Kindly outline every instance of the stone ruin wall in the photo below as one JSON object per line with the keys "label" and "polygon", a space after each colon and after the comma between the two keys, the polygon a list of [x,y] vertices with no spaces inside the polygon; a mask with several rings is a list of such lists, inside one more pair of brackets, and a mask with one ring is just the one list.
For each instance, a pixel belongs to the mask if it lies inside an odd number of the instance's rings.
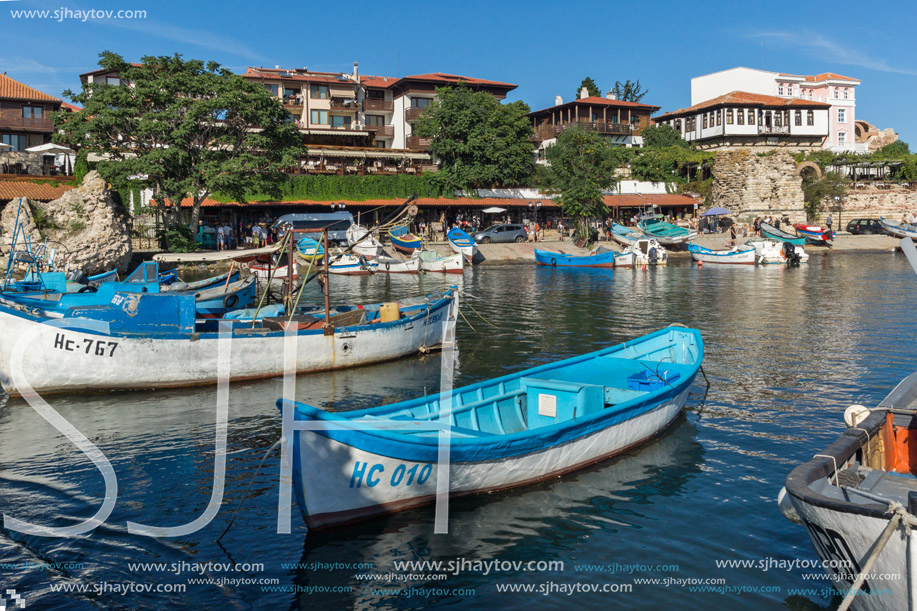
{"label": "stone ruin wall", "polygon": [[725,207],[730,210],[737,221],[750,223],[758,216],[787,216],[792,223],[805,221],[804,200],[801,177],[796,173],[796,163],[791,154],[780,151],[769,151],[763,154],[747,150],[717,151],[713,170],[712,205]]}

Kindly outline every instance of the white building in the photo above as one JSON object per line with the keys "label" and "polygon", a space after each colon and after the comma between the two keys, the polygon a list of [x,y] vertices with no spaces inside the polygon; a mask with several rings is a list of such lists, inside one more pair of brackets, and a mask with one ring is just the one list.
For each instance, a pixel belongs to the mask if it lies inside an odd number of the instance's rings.
{"label": "white building", "polygon": [[691,82],[691,102],[692,106],[734,91],[740,91],[790,99],[799,99],[830,104],[828,132],[821,146],[832,151],[845,151],[866,152],[865,145],[855,143],[855,110],[856,100],[855,89],[861,82],[856,79],[832,73],[824,73],[816,75],[796,75],[739,67],[693,78]]}

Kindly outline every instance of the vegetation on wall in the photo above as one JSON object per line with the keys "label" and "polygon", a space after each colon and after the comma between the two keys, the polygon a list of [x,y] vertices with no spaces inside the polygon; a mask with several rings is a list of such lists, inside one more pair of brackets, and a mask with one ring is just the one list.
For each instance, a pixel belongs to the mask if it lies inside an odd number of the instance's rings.
{"label": "vegetation on wall", "polygon": [[[242,201],[297,201],[301,200],[318,201],[385,199],[407,198],[413,195],[420,197],[454,197],[453,192],[446,189],[435,173],[424,173],[417,175],[406,174],[365,176],[353,175],[303,175],[289,176],[278,184],[278,193],[274,194],[258,192],[247,193]],[[218,193],[210,196],[217,201],[224,202],[238,201],[233,197],[226,194]]]}

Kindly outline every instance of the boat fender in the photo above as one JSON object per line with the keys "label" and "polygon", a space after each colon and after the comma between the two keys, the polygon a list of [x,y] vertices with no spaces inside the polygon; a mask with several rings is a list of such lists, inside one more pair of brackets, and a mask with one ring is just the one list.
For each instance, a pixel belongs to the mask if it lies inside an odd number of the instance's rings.
{"label": "boat fender", "polygon": [[86,285],[79,289],[78,293],[92,293],[97,292],[98,288],[95,286],[90,285]]}
{"label": "boat fender", "polygon": [[782,487],[778,495],[778,506],[785,517],[791,521],[798,524],[802,524],[802,521],[793,504],[787,492],[785,487]]}
{"label": "boat fender", "polygon": [[553,258],[552,257],[551,262],[552,267],[556,267],[556,258]]}
{"label": "boat fender", "polygon": [[386,263],[385,266],[386,271],[389,271],[390,269],[390,263]]}
{"label": "boat fender", "polygon": [[223,302],[223,306],[227,309],[231,309],[237,305],[239,301],[239,296],[235,294],[231,294],[224,297]]}
{"label": "boat fender", "polygon": [[856,427],[864,420],[868,417],[870,413],[869,409],[862,405],[856,404],[848,407],[844,413],[844,420],[848,427]]}

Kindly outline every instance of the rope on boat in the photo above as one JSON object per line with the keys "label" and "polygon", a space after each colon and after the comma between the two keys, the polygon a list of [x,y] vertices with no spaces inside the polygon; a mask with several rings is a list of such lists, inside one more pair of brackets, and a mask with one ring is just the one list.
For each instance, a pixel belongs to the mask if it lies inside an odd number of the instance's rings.
{"label": "rope on boat", "polygon": [[[256,327],[257,316],[264,304],[264,302],[270,292],[270,287],[279,266],[275,266],[271,271],[269,278],[254,315],[252,319],[252,328]],[[282,241],[279,251],[282,252],[286,247],[286,243],[289,238],[290,240],[293,232],[288,232]]]}
{"label": "rope on boat", "polygon": [[[880,536],[872,546],[866,562],[857,578],[854,582],[838,609],[838,611],[847,611],[865,581],[867,576],[872,570],[880,554],[884,549],[892,534],[897,528],[902,521],[904,517],[908,515],[903,506],[896,502],[889,503],[889,511],[894,514]],[[906,528],[910,529],[909,524]]]}
{"label": "rope on boat", "polygon": [[468,325],[472,330],[476,332],[476,330],[471,324],[465,316],[463,312],[459,311],[459,312],[463,319]]}
{"label": "rope on boat", "polygon": [[815,458],[820,457],[825,458],[829,458],[832,460],[834,467],[834,482],[836,487],[840,488],[838,477],[838,470],[836,457],[831,455],[821,454],[817,454],[812,457]]}
{"label": "rope on boat", "polygon": [[[291,306],[288,321],[289,323],[292,319],[296,312],[306,285],[306,283],[304,282],[300,284],[296,300]],[[315,261],[315,257],[311,257],[310,260],[309,266],[306,272],[305,277],[309,276]],[[325,229],[322,234],[322,238],[323,242],[328,229]],[[327,269],[325,273],[330,273]],[[331,264],[329,260],[329,269]],[[291,286],[292,284],[292,278],[291,280]],[[328,322],[326,319],[326,325]]]}
{"label": "rope on boat", "polygon": [[224,530],[216,540],[217,544],[227,533],[233,524],[243,505],[243,504],[249,493],[255,480],[260,472],[264,463],[272,451],[284,440],[281,438],[271,445],[264,455],[250,481],[248,486],[231,518],[229,523]]}

